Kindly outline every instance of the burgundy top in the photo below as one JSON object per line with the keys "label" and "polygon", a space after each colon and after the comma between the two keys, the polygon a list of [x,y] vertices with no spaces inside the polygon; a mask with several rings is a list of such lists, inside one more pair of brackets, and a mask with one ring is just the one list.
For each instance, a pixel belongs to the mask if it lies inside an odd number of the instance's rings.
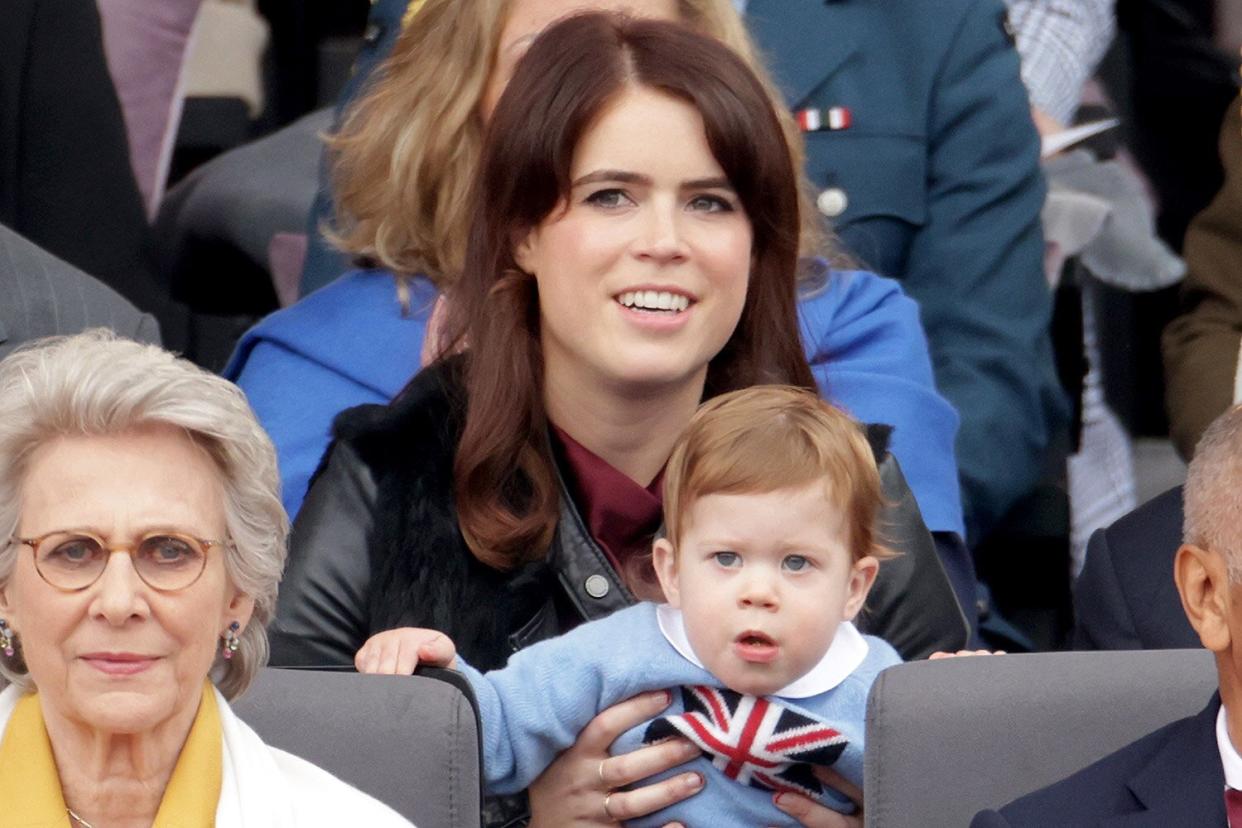
{"label": "burgundy top", "polygon": [[591,536],[606,554],[615,569],[620,573],[624,562],[635,555],[649,552],[652,541],[662,523],[662,470],[648,487],[643,487],[577,442],[564,431],[553,425],[553,442],[566,483]]}

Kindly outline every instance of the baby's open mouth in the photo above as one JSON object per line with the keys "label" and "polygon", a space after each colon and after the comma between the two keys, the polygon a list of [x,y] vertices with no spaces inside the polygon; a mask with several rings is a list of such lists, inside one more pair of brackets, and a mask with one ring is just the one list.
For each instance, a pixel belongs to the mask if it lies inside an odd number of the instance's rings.
{"label": "baby's open mouth", "polygon": [[754,630],[746,630],[734,639],[734,651],[736,655],[746,662],[759,664],[770,663],[778,657],[780,648],[775,639],[762,632]]}
{"label": "baby's open mouth", "polygon": [[668,291],[649,291],[628,291],[620,294],[616,297],[616,301],[623,306],[632,310],[654,313],[673,314],[684,312],[691,304],[690,298],[685,295]]}

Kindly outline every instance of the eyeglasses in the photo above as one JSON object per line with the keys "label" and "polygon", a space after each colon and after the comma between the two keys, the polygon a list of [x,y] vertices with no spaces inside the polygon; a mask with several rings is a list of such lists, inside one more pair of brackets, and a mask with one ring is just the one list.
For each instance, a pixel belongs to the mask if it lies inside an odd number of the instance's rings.
{"label": "eyeglasses", "polygon": [[233,548],[232,542],[197,538],[185,534],[163,532],[150,534],[129,545],[110,545],[98,536],[89,533],[57,531],[35,538],[12,538],[11,542],[32,547],[36,571],[50,586],[67,591],[81,591],[91,586],[101,577],[113,552],[124,552],[130,555],[135,571],[145,584],[158,591],[169,592],[185,589],[195,583],[205,570],[208,549],[214,546]]}

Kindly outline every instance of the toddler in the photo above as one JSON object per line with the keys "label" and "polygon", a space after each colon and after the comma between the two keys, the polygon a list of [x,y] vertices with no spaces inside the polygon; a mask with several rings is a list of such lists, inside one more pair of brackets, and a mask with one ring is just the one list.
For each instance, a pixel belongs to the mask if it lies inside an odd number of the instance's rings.
{"label": "toddler", "polygon": [[357,654],[360,670],[382,664],[413,670],[412,658],[397,659],[398,651],[462,670],[478,697],[483,731],[485,784],[489,795],[523,791],[602,709],[647,690],[669,689],[674,702],[664,716],[622,735],[611,748],[616,755],[667,736],[683,735],[703,750],[691,764],[706,780],[701,793],[629,825],[662,825],[674,819],[691,826],[793,824],[772,802],[773,792],[798,791],[844,813],[855,809],[849,799],[818,781],[811,766],[830,766],[861,789],[865,704],[876,674],[901,659],[887,642],[859,633],[851,622],[861,609],[885,553],[872,529],[882,498],[874,456],[858,424],[809,392],[782,386],[759,386],[718,397],[701,406],[672,453],[664,477],[665,534],[653,544],[651,564],[668,603],[641,603],[515,653],[503,669],[483,674],[453,656],[452,642],[436,631],[403,628],[374,635]]}

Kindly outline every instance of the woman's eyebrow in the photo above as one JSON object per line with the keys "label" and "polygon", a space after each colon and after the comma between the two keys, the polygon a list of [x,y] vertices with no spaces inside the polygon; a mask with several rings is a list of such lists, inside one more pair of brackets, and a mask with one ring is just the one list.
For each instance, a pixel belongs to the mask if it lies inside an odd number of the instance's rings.
{"label": "woman's eyebrow", "polygon": [[[595,171],[584,175],[572,182],[571,186],[576,187],[589,184],[604,182],[614,182],[652,185],[652,178],[642,174],[629,171],[604,169]],[[733,191],[733,187],[730,181],[724,176],[687,180],[680,183],[679,187],[684,190],[701,189],[721,189]]]}
{"label": "woman's eyebrow", "polygon": [[591,172],[584,175],[572,182],[571,186],[576,187],[588,184],[604,182],[616,182],[649,185],[653,182],[650,177],[642,174],[623,170],[604,169]]}
{"label": "woman's eyebrow", "polygon": [[727,177],[718,177],[690,180],[682,182],[681,189],[722,189],[732,191],[734,190],[733,186]]}

